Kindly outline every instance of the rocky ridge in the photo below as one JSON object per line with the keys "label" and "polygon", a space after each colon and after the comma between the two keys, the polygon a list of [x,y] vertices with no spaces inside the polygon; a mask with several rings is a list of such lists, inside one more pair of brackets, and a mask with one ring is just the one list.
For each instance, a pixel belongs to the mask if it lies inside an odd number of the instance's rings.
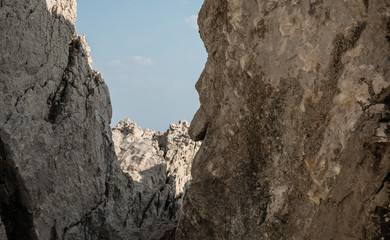
{"label": "rocky ridge", "polygon": [[194,140],[204,140],[194,160],[192,171],[193,180],[184,204],[176,235],[177,239],[390,239],[389,211],[390,163],[388,154],[390,141],[389,128],[390,70],[390,2],[386,0],[353,0],[349,1],[329,0],[273,0],[269,1],[205,0],[198,18],[200,33],[208,54],[206,66],[196,85],[200,98],[201,106],[191,123],[190,134]]}
{"label": "rocky ridge", "polygon": [[148,129],[142,129],[129,119],[121,121],[113,130],[112,134],[119,165],[124,172],[130,175],[134,182],[132,192],[135,196],[131,205],[134,210],[131,214],[137,224],[140,239],[146,239],[150,232],[155,232],[152,228],[158,225],[165,225],[164,230],[154,234],[161,234],[161,232],[165,232],[174,236],[174,233],[181,209],[182,202],[186,191],[190,183],[191,177],[190,172],[193,159],[200,145],[191,140],[188,134],[189,123],[185,121],[181,121],[177,124],[171,124],[166,132],[158,132]]}

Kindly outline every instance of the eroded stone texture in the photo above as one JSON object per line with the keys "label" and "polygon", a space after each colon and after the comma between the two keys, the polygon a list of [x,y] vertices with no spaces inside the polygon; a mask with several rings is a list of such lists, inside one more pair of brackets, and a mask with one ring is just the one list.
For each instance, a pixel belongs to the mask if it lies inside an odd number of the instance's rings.
{"label": "eroded stone texture", "polygon": [[163,231],[157,229],[163,227],[168,233],[173,234],[173,238],[176,225],[179,216],[184,195],[191,179],[191,169],[192,161],[200,145],[191,140],[188,134],[189,123],[185,121],[181,121],[177,124],[171,124],[169,128],[166,132],[158,132],[148,129],[142,129],[133,122],[127,119],[120,122],[113,130],[113,140],[114,142],[119,164],[123,171],[131,176],[134,181],[133,193],[135,196],[131,206],[133,210],[131,214],[137,224],[138,229],[133,230],[145,239],[154,235],[155,239],[162,239],[156,235],[166,234]]}
{"label": "eroded stone texture", "polygon": [[265,1],[259,0],[205,0],[199,15],[200,32],[209,56],[204,70],[196,86],[200,96],[201,106],[191,125],[190,134],[194,140],[204,139],[203,144],[194,160],[192,172],[193,180],[186,199],[176,235],[178,239],[389,239],[389,182],[390,162],[388,154],[389,149],[390,49],[390,0],[323,1],[307,0],[296,1],[284,0]]}
{"label": "eroded stone texture", "polygon": [[111,106],[107,87],[99,73],[91,68],[91,63],[85,39],[75,34],[74,22],[76,14],[76,2],[72,0],[43,1],[39,0],[23,0],[19,1],[1,0],[0,5],[0,152],[0,214],[9,240],[18,239],[128,239],[130,231],[136,224],[130,214],[132,179],[124,175],[117,164],[109,125],[111,117]]}
{"label": "eroded stone texture", "polygon": [[2,239],[6,240],[7,238],[5,229],[3,224],[0,219],[0,239]]}

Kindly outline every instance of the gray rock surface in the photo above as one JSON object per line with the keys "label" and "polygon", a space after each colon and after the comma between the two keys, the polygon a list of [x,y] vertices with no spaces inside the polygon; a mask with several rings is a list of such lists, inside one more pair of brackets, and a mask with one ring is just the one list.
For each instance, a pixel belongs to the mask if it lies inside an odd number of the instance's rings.
{"label": "gray rock surface", "polygon": [[50,1],[32,0],[11,1],[1,0],[0,5],[0,152],[0,215],[9,240],[20,239],[126,239],[136,225],[131,216],[132,180],[122,172],[117,164],[110,130],[111,106],[107,87],[99,73],[91,68],[91,60],[88,53],[89,49],[84,38],[75,34],[76,1],[72,0],[54,0]]}
{"label": "gray rock surface", "polygon": [[0,218],[0,239],[5,240],[7,239],[6,232],[3,224]]}
{"label": "gray rock surface", "polygon": [[191,177],[190,173],[191,169],[192,161],[200,145],[191,140],[188,134],[189,123],[185,121],[181,121],[177,124],[171,124],[169,128],[166,132],[158,132],[148,129],[142,129],[129,119],[121,121],[113,130],[112,133],[119,164],[123,171],[131,176],[134,181],[133,192],[135,195],[132,205],[133,211],[132,215],[136,222],[141,233],[155,232],[159,234],[160,230],[149,230],[163,225],[168,230],[170,227],[173,234],[180,214],[182,202],[186,189],[190,183]]}
{"label": "gray rock surface", "polygon": [[176,235],[177,239],[390,239],[389,203],[390,169],[389,151],[390,47],[390,2],[386,0],[352,0],[348,1],[332,0],[304,0],[300,1],[282,0],[263,1],[257,0],[205,0],[198,18],[201,35],[208,53],[208,61],[196,86],[200,96],[201,106],[191,124],[190,133],[195,140],[205,139],[193,163],[192,173],[193,179],[184,204]]}

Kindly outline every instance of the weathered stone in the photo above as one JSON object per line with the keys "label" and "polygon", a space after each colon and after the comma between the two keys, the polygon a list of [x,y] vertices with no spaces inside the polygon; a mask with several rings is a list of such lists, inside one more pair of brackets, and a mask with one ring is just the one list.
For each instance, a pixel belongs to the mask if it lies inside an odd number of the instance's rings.
{"label": "weathered stone", "polygon": [[6,232],[3,224],[0,218],[0,239],[5,240],[7,240]]}
{"label": "weathered stone", "polygon": [[0,7],[0,147],[0,214],[9,240],[18,239],[127,239],[128,234],[136,225],[129,213],[132,199],[132,179],[124,175],[117,164],[109,125],[111,117],[111,107],[108,89],[100,74],[91,68],[91,63],[85,39],[75,34],[76,1],[72,0],[58,0],[54,1],[26,0],[18,1],[0,0]]}
{"label": "weathered stone", "polygon": [[113,130],[113,138],[118,159],[119,164],[123,171],[129,174],[134,180],[133,194],[135,195],[132,205],[132,216],[137,224],[138,229],[133,229],[142,238],[162,239],[160,235],[164,235],[166,231],[173,235],[180,212],[183,198],[187,187],[191,179],[190,171],[193,159],[200,145],[191,140],[188,134],[189,124],[185,121],[181,121],[177,124],[171,124],[167,132],[155,132],[149,129],[142,129],[133,122],[127,119],[120,122]]}
{"label": "weathered stone", "polygon": [[389,0],[319,1],[310,0],[294,1],[286,0],[272,1],[250,0],[205,0],[198,18],[201,36],[209,56],[204,70],[196,86],[200,96],[201,107],[192,123],[191,136],[196,140],[204,138],[203,143],[194,161],[192,170],[193,180],[184,204],[176,235],[178,239],[390,239],[389,204],[389,183],[390,163],[388,155],[389,147],[390,49],[390,4]]}

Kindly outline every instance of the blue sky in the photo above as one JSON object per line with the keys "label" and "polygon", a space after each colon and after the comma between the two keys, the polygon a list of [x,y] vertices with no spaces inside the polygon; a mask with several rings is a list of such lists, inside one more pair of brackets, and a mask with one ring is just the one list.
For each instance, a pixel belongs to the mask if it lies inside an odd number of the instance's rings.
{"label": "blue sky", "polygon": [[202,71],[207,58],[207,55],[197,29],[196,19],[203,0],[175,0],[163,1],[141,0],[117,0],[111,1],[79,0],[76,26],[78,35],[85,34],[90,47],[93,60],[93,67],[101,72],[110,90],[113,111],[112,126],[116,125],[122,119],[129,118],[141,127],[164,131],[168,128],[170,123],[178,122],[180,119],[191,120],[199,106],[198,95],[194,86]]}

